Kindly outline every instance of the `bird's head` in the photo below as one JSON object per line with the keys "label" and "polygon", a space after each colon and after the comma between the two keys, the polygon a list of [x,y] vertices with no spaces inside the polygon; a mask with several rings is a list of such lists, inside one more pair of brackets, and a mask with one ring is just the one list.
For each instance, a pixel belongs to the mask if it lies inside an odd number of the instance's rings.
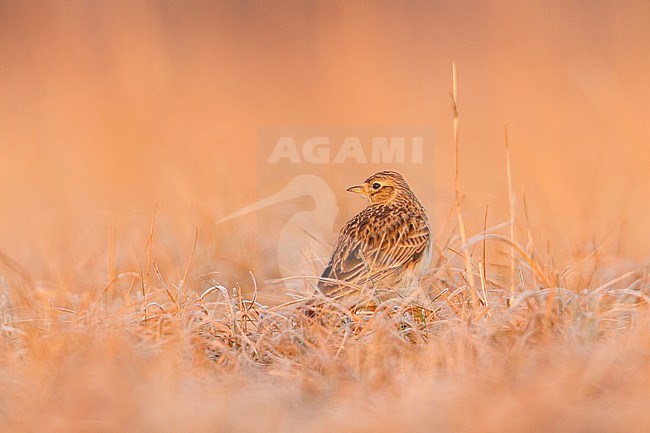
{"label": "bird's head", "polygon": [[387,204],[406,194],[411,194],[409,186],[399,173],[391,171],[383,171],[375,174],[366,179],[363,184],[348,188],[347,191],[363,195],[367,200],[369,204]]}

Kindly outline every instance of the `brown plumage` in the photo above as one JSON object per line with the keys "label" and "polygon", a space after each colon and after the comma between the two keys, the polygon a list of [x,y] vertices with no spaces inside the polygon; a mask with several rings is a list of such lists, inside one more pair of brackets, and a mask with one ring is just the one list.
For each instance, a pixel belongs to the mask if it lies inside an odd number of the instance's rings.
{"label": "brown plumage", "polygon": [[329,296],[342,296],[368,290],[381,300],[398,296],[412,296],[417,290],[417,297],[421,299],[427,296],[418,287],[419,278],[429,265],[431,248],[431,234],[425,210],[400,174],[392,171],[382,171],[366,179],[363,184],[349,188],[348,191],[363,195],[368,200],[368,206],[348,222],[341,231],[335,248],[328,265],[324,271],[318,285],[322,293]]}

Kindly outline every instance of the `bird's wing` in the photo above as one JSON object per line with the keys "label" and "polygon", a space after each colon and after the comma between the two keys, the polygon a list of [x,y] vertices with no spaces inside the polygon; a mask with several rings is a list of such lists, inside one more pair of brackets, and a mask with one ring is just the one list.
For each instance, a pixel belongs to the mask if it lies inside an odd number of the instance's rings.
{"label": "bird's wing", "polygon": [[357,285],[373,284],[401,270],[420,259],[430,242],[430,233],[425,219],[413,219],[407,214],[401,214],[388,218],[379,218],[371,212],[362,212],[353,219],[342,229],[336,246],[329,263],[322,275],[319,287],[323,293],[328,294],[341,286],[335,280]]}

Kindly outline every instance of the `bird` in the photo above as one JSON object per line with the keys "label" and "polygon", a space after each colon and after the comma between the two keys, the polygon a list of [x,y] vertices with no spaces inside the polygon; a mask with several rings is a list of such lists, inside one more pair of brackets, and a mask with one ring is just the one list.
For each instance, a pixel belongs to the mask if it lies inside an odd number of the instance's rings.
{"label": "bird", "polygon": [[318,290],[324,295],[341,299],[358,298],[362,292],[369,291],[374,299],[380,302],[394,298],[409,298],[423,302],[429,301],[426,293],[418,283],[431,262],[432,236],[425,209],[412,191],[402,175],[393,171],[381,171],[369,177],[360,185],[349,187],[347,191],[362,195],[367,201],[367,207],[347,222],[340,232],[331,257],[317,284]]}

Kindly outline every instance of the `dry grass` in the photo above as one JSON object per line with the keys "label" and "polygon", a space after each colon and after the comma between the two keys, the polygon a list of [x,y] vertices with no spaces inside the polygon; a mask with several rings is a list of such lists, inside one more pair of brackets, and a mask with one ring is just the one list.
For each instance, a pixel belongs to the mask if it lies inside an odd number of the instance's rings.
{"label": "dry grass", "polygon": [[[650,431],[650,325],[647,263],[621,263],[625,258],[647,259],[650,234],[648,116],[650,112],[648,2],[77,2],[36,2],[0,1],[0,340],[0,432],[646,432]],[[267,301],[276,297],[245,272],[277,277],[275,262],[265,260],[265,251],[277,251],[274,238],[255,239],[272,222],[217,229],[213,222],[248,203],[257,191],[258,125],[388,125],[430,125],[436,130],[435,159],[412,170],[420,176],[417,192],[429,209],[436,234],[436,261],[424,283],[435,301],[427,309],[391,308],[354,312],[329,302],[313,318],[303,315],[299,304],[280,305]],[[451,57],[462,65],[460,86],[453,82],[454,118],[445,94]],[[304,166],[347,182],[358,167],[349,162],[344,169]],[[341,218],[349,217],[359,202],[340,202]],[[500,124],[509,121],[505,167]],[[581,243],[590,237],[612,241],[609,247]],[[149,222],[149,208],[156,197],[162,201]]]}
{"label": "dry grass", "polygon": [[[431,296],[431,305],[416,307],[404,301],[392,301],[369,308],[351,308],[325,296],[308,308],[298,294],[282,305],[264,305],[254,277],[231,288],[221,284],[216,272],[195,276],[196,257],[198,230],[186,264],[154,251],[160,207],[155,207],[147,240],[136,268],[118,274],[114,233],[108,248],[108,276],[105,286],[86,289],[59,287],[31,280],[29,273],[4,254],[1,258],[0,338],[0,431],[13,432],[258,432],[263,431],[294,432],[647,432],[650,416],[645,409],[650,401],[650,317],[647,313],[650,284],[646,269],[604,264],[608,259],[599,247],[567,269],[554,269],[552,256],[538,253],[527,225],[525,245],[515,243],[517,222],[508,152],[507,161],[510,222],[489,228],[486,213],[483,231],[472,236],[465,229],[459,184],[457,91],[454,67],[453,100],[457,226],[436,241],[436,264],[422,283]],[[181,276],[178,280],[168,279],[157,263],[166,263],[167,273]],[[361,298],[357,305],[374,304]]]}
{"label": "dry grass", "polygon": [[[647,302],[650,287],[645,270],[598,269],[598,252],[585,259],[580,268],[561,271],[550,269],[497,231],[510,231],[507,226],[468,238],[465,248],[471,252],[473,272],[486,283],[487,304],[473,305],[468,289],[463,243],[457,236],[441,242],[436,267],[425,283],[436,299],[428,309],[381,306],[374,312],[353,312],[329,302],[312,317],[304,315],[300,303],[267,307],[257,301],[252,278],[248,287],[224,287],[211,278],[206,291],[205,279],[167,281],[155,264],[153,229],[140,269],[114,276],[103,290],[71,291],[54,302],[10,260],[4,257],[0,314],[2,329],[0,357],[0,430],[9,432],[132,431],[172,432],[185,431],[299,431],[304,432],[421,431],[513,432],[554,431],[647,431],[650,416],[644,409],[650,401],[650,338]],[[485,240],[515,251],[517,281],[509,281],[509,265],[490,264],[481,278],[483,258],[472,258]],[[506,306],[512,286],[516,289],[510,307]],[[191,262],[180,275],[193,274]]]}

